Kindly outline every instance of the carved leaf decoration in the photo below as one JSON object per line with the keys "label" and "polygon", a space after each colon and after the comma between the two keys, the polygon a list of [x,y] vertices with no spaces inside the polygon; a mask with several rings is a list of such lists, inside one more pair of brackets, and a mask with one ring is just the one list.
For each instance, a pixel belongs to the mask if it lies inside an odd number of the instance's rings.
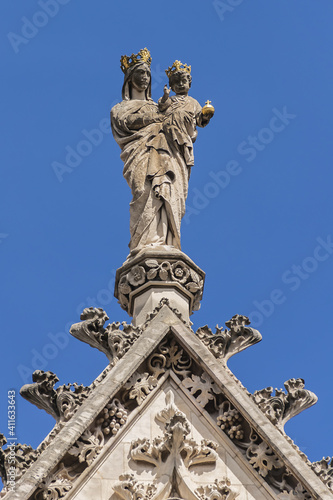
{"label": "carved leaf decoration", "polygon": [[281,432],[284,432],[284,426],[287,421],[298,414],[305,409],[316,403],[317,399],[316,395],[310,391],[304,389],[304,379],[294,379],[294,378],[285,382],[285,387],[287,390],[287,394],[281,389],[275,389],[275,396],[272,395],[273,389],[274,388],[270,387],[257,391],[253,394],[253,398],[261,410]]}
{"label": "carved leaf decoration", "polygon": [[278,497],[281,500],[311,500],[312,496],[308,493],[300,483],[298,483],[295,489],[290,490],[289,492],[285,491],[279,494]]}
{"label": "carved leaf decoration", "polygon": [[208,440],[202,440],[199,446],[194,439],[190,439],[185,440],[182,448],[182,452],[185,451],[186,455],[183,459],[185,465],[188,469],[192,466],[199,465],[206,463],[215,463],[218,457],[218,456],[215,450],[217,449],[218,445],[212,441]]}
{"label": "carved leaf decoration", "polygon": [[201,500],[234,500],[239,494],[230,489],[230,479],[224,478],[221,480],[215,479],[215,483],[199,487],[196,491],[197,494]]}
{"label": "carved leaf decoration", "polygon": [[157,260],[151,259],[147,259],[145,262],[146,266],[150,268],[158,267],[159,265]]}
{"label": "carved leaf decoration", "polygon": [[157,275],[157,269],[150,269],[147,273],[147,279],[150,280],[154,279]]}
{"label": "carved leaf decoration", "polygon": [[213,394],[214,390],[214,381],[211,380],[208,374],[204,372],[201,376],[194,375],[190,378],[188,377],[182,381],[182,383],[198,401],[204,408],[210,400],[215,400],[215,395]]}
{"label": "carved leaf decoration", "polygon": [[198,284],[200,284],[200,278],[198,274],[191,268],[190,269],[190,275],[193,281],[194,282]]}
{"label": "carved leaf decoration", "polygon": [[230,331],[216,326],[216,331],[215,335],[207,326],[198,329],[197,334],[202,341],[217,359],[218,357],[223,363],[227,362],[229,358],[235,354],[260,341],[262,337],[260,333],[256,330],[247,326],[250,323],[247,317],[239,315],[235,315],[232,319],[226,322],[226,324],[230,329]]}
{"label": "carved leaf decoration", "polygon": [[312,470],[316,473],[327,487],[333,492],[333,459],[332,457],[328,457],[324,458],[323,456],[323,459],[319,461],[312,463],[311,466]]}
{"label": "carved leaf decoration", "polygon": [[126,276],[123,276],[120,280],[118,285],[118,289],[123,295],[127,295],[131,292],[131,288],[127,281]]}
{"label": "carved leaf decoration", "polygon": [[138,405],[140,405],[149,393],[156,387],[157,383],[157,379],[153,376],[148,373],[144,373],[142,374],[138,373],[134,373],[127,383],[123,386],[127,389],[130,389],[129,394],[129,399],[136,399]]}
{"label": "carved leaf decoration", "polygon": [[101,450],[104,443],[104,436],[100,428],[98,426],[93,433],[88,429],[85,431],[75,444],[69,451],[70,455],[78,457],[80,463],[85,463],[89,466]]}
{"label": "carved leaf decoration", "polygon": [[169,279],[168,278],[169,274],[167,269],[163,268],[161,268],[159,272],[159,276],[161,280],[165,281]]}
{"label": "carved leaf decoration", "polygon": [[44,490],[39,495],[36,493],[35,499],[42,500],[46,499],[51,500],[58,500],[64,497],[66,493],[70,491],[72,487],[72,485],[68,480],[60,478],[53,482]]}
{"label": "carved leaf decoration", "polygon": [[191,282],[190,282],[186,285],[186,289],[187,289],[191,292],[193,293],[197,292],[200,288],[200,287],[197,283]]}
{"label": "carved leaf decoration", "polygon": [[256,469],[258,469],[259,474],[264,477],[273,469],[280,469],[283,465],[282,461],[275,454],[270,446],[268,446],[264,441],[259,444],[251,444],[247,450],[246,454],[249,461],[252,466]]}
{"label": "carved leaf decoration", "polygon": [[133,474],[124,474],[119,477],[119,482],[115,483],[114,487],[114,491],[124,500],[148,500],[152,499],[157,489],[155,485],[151,483],[146,484],[138,482],[135,478]]}
{"label": "carved leaf decoration", "polygon": [[62,463],[61,463],[58,470],[53,474],[46,477],[42,482],[39,489],[36,492],[33,498],[35,500],[58,500],[64,497],[68,491],[72,488],[73,482],[80,473],[80,468],[79,470],[77,463],[67,467]]}
{"label": "carved leaf decoration", "polygon": [[127,310],[128,304],[128,300],[126,296],[122,293],[119,293],[118,296],[119,302],[121,306],[124,310]]}
{"label": "carved leaf decoration", "polygon": [[49,371],[45,372],[41,370],[37,370],[33,372],[32,378],[34,383],[32,384],[25,384],[20,391],[21,396],[39,408],[44,410],[52,416],[57,421],[61,419],[56,404],[56,391],[54,390],[54,386],[59,380],[57,376],[53,372]]}
{"label": "carved leaf decoration", "polygon": [[148,439],[145,438],[136,440],[131,443],[131,449],[130,453],[133,460],[148,463],[156,467],[161,463],[162,459],[162,454],[165,449],[165,440],[160,437],[156,437],[152,442]]}

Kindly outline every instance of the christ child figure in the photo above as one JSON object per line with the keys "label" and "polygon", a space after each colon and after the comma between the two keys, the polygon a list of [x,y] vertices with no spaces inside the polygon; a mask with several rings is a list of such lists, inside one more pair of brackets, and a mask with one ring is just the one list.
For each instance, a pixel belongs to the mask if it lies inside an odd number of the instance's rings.
{"label": "christ child figure", "polygon": [[[197,136],[197,126],[202,127],[206,126],[209,122],[214,113],[214,108],[208,104],[203,109],[195,99],[188,95],[192,80],[191,73],[191,67],[176,60],[166,71],[169,81],[170,88],[165,84],[163,95],[158,102],[160,112],[165,115],[163,122],[163,129],[168,142],[172,146],[182,155],[187,166],[190,167],[194,165],[193,146]],[[170,96],[171,89],[176,95]]]}

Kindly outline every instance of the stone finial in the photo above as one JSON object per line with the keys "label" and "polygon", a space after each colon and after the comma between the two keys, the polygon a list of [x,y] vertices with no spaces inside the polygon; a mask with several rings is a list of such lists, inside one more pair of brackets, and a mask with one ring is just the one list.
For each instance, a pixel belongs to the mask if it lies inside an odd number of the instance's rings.
{"label": "stone finial", "polygon": [[[104,327],[105,322],[109,319],[103,308],[85,308],[80,317],[83,322],[72,325],[69,333],[76,338],[103,352],[107,357],[110,363],[115,364],[129,349],[141,333],[141,329],[125,322],[114,322],[105,328]],[[120,327],[122,324],[122,330]]]}
{"label": "stone finial", "polygon": [[215,357],[226,363],[229,358],[235,354],[260,341],[262,338],[261,334],[255,329],[248,327],[250,323],[249,319],[245,316],[239,315],[234,315],[231,319],[225,323],[230,330],[221,328],[216,325],[216,332],[213,334],[212,330],[207,325],[198,329],[196,334]]}
{"label": "stone finial", "polygon": [[36,405],[39,409],[43,409],[52,416],[58,422],[66,422],[71,418],[77,409],[87,397],[90,391],[90,387],[85,387],[76,383],[72,384],[63,385],[55,390],[54,385],[60,380],[53,372],[49,371],[45,372],[41,370],[37,370],[32,374],[33,384],[26,384],[21,388],[20,393],[23,398]]}
{"label": "stone finial", "polygon": [[253,394],[253,398],[263,412],[280,431],[284,433],[284,426],[287,421],[301,412],[315,404],[318,398],[315,394],[310,391],[304,389],[304,380],[300,378],[296,379],[292,378],[284,383],[287,393],[282,390],[275,389],[275,396],[272,395],[273,389],[274,388],[270,387],[257,391]]}

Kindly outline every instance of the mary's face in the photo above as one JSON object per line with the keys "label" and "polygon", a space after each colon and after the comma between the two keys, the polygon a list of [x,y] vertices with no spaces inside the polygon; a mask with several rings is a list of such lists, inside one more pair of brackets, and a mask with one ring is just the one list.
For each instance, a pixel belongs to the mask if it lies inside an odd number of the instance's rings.
{"label": "mary's face", "polygon": [[145,64],[142,64],[136,68],[132,74],[131,81],[132,85],[136,90],[141,91],[145,90],[148,88],[151,76],[149,67]]}

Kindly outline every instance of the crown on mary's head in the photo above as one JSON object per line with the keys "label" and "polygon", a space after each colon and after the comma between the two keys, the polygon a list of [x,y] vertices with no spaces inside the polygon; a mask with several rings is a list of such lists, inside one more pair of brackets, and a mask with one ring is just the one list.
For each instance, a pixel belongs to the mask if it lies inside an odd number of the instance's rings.
{"label": "crown on mary's head", "polygon": [[191,66],[188,66],[186,63],[184,64],[180,62],[182,61],[176,60],[171,67],[170,67],[166,70],[165,71],[169,79],[171,75],[177,72],[182,71],[186,72],[190,74],[191,72]]}
{"label": "crown on mary's head", "polygon": [[138,54],[133,54],[133,53],[129,56],[123,55],[120,60],[121,66],[120,66],[123,72],[126,73],[126,70],[130,67],[136,64],[141,63],[145,63],[149,65],[150,67],[151,63],[151,56],[149,50],[146,48],[139,50]]}

